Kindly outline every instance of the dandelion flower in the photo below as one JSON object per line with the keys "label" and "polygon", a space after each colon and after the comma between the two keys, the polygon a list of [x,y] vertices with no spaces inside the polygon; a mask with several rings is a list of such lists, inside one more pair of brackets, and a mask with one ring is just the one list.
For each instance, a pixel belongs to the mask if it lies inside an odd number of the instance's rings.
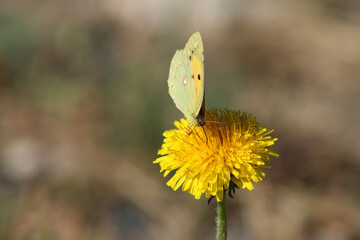
{"label": "dandelion flower", "polygon": [[175,190],[182,186],[182,190],[194,195],[198,200],[204,192],[207,198],[216,196],[218,202],[222,201],[224,190],[229,189],[230,184],[235,184],[235,186],[251,190],[254,188],[252,182],[258,182],[263,180],[266,175],[261,168],[270,168],[270,162],[269,155],[280,156],[269,148],[278,139],[267,136],[274,131],[269,130],[260,126],[252,115],[240,111],[212,109],[206,112],[206,124],[204,128],[197,126],[190,134],[188,128],[190,123],[184,119],[174,122],[176,129],[164,131],[164,142],[158,154],[162,156],[153,161],[161,166],[161,172],[164,171],[164,177],[173,172],[175,173],[166,184]]}

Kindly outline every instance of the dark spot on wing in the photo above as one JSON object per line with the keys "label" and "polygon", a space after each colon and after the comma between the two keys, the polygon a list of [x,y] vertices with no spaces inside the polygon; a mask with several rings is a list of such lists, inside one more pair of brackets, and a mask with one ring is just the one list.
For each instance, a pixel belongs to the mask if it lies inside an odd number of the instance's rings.
{"label": "dark spot on wing", "polygon": [[200,74],[198,74],[198,80],[201,80]]}
{"label": "dark spot on wing", "polygon": [[189,56],[189,60],[191,61],[191,56]]}
{"label": "dark spot on wing", "polygon": [[192,50],[192,55],[194,52],[194,50]]}
{"label": "dark spot on wing", "polygon": [[193,80],[194,79],[194,75],[192,75]]}

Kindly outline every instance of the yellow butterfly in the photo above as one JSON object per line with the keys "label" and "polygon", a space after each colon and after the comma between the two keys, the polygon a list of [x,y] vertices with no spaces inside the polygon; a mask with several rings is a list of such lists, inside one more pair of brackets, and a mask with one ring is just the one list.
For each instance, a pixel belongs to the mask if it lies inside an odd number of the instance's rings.
{"label": "yellow butterfly", "polygon": [[178,109],[182,111],[191,125],[197,125],[203,127],[205,124],[205,102],[204,98],[205,94],[204,85],[204,61],[203,44],[201,36],[199,32],[195,32],[189,39],[184,49],[177,50],[171,62],[168,81],[169,93],[176,105]]}

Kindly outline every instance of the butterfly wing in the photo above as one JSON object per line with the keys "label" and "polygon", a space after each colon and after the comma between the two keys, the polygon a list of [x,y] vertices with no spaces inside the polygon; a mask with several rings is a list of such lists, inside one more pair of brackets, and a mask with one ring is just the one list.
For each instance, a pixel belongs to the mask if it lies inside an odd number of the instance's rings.
{"label": "butterfly wing", "polygon": [[[184,51],[190,61],[191,66],[193,71],[193,76],[194,76],[191,80],[195,82],[196,92],[196,98],[195,109],[196,115],[201,114],[205,114],[204,90],[204,53],[203,42],[200,33],[196,31],[189,39],[184,49]],[[199,118],[203,118],[203,116]]]}
{"label": "butterfly wing", "polygon": [[196,124],[196,116],[198,115],[199,109],[197,109],[196,90],[195,81],[193,81],[193,72],[191,63],[184,50],[177,50],[171,62],[169,75],[168,82],[169,89],[169,93],[176,105],[179,110],[183,112],[188,121],[192,124]]}

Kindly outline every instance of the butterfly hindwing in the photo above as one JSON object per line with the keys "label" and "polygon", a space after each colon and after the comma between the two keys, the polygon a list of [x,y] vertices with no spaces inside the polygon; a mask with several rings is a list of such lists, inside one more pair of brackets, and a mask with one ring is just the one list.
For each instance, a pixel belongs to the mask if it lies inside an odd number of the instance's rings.
{"label": "butterfly hindwing", "polygon": [[196,90],[195,83],[192,79],[193,72],[192,69],[191,64],[187,56],[183,50],[177,50],[171,62],[168,83],[169,89],[169,93],[176,105],[178,109],[182,111],[187,119],[191,123],[196,123],[195,117],[199,114],[197,113],[195,108],[196,102]]}

